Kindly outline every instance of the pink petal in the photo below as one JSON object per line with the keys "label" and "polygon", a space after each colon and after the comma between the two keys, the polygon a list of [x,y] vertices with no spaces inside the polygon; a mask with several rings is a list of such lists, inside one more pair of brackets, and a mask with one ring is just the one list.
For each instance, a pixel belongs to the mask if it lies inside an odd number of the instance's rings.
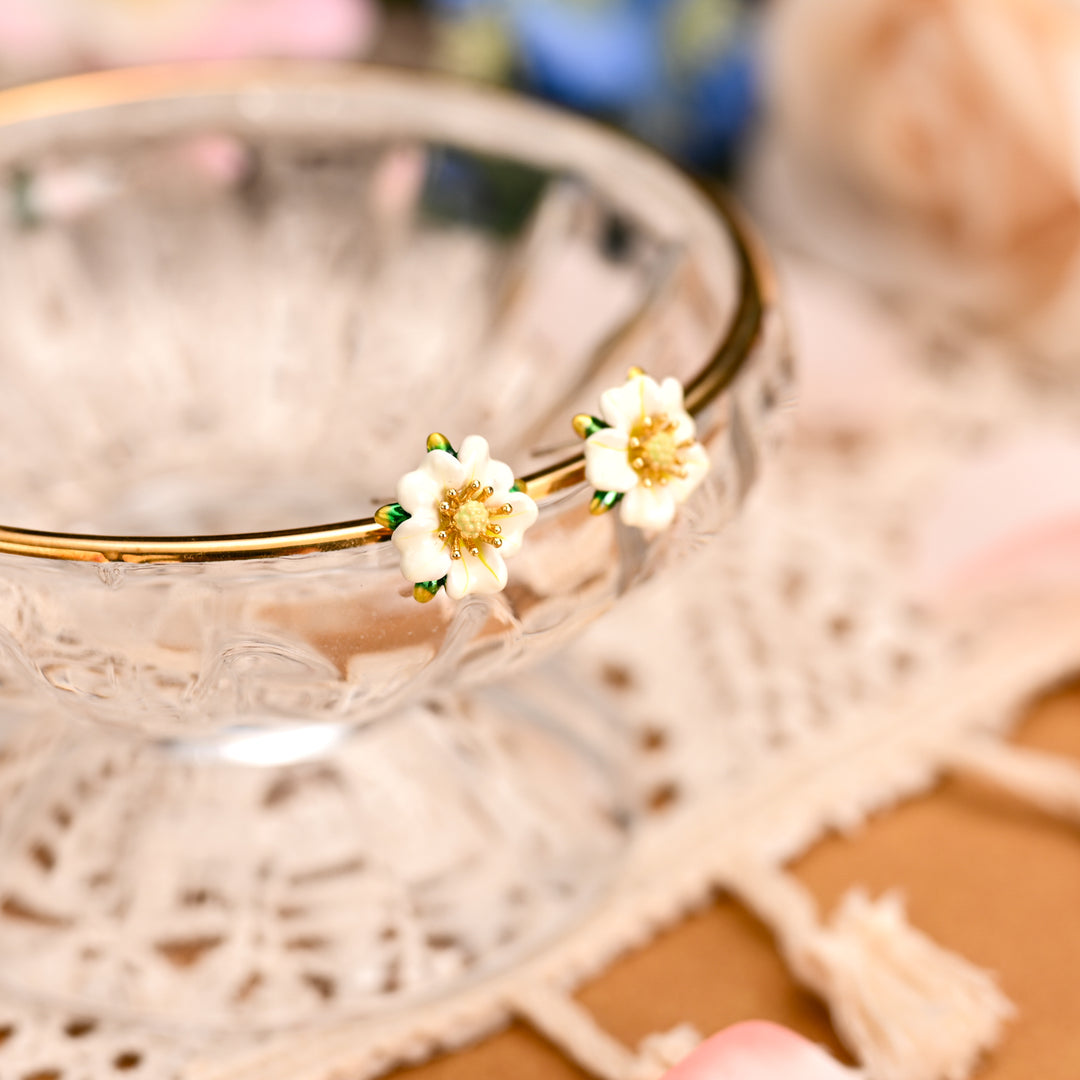
{"label": "pink petal", "polygon": [[1080,514],[1068,519],[1038,528],[973,562],[954,586],[953,595],[988,592],[996,587],[1038,592],[1080,591]]}
{"label": "pink petal", "polygon": [[426,151],[418,145],[401,145],[392,148],[382,154],[373,171],[368,196],[372,209],[378,218],[399,222],[405,220],[417,205],[422,193],[428,165],[428,156]]}
{"label": "pink petal", "polygon": [[65,167],[59,166],[41,170],[35,177],[29,196],[33,209],[44,218],[55,220],[74,220],[101,207],[112,199],[118,189],[117,181],[103,168],[89,164]]}
{"label": "pink petal", "polygon": [[251,163],[249,152],[242,141],[233,136],[224,134],[204,134],[193,137],[180,145],[180,160],[191,167],[196,176],[215,186],[228,187],[240,181],[248,171]]}
{"label": "pink petal", "polygon": [[185,40],[175,42],[174,58],[197,59],[224,59],[279,55],[301,58],[328,58],[357,56],[367,51],[372,42],[376,27],[376,12],[371,0],[233,0],[219,5],[213,15]]}
{"label": "pink petal", "polygon": [[39,0],[0,0],[0,69],[9,67],[21,69],[46,59],[50,60],[62,52],[66,44],[58,20],[50,17],[46,6]]}
{"label": "pink petal", "polygon": [[748,1021],[728,1028],[706,1041],[684,1061],[665,1076],[664,1080],[855,1080],[862,1074],[841,1065],[821,1048],[782,1026],[762,1021]]}
{"label": "pink petal", "polygon": [[1031,435],[994,448],[957,468],[942,484],[918,531],[915,576],[915,587],[928,599],[938,601],[987,590],[1080,587],[1080,440],[1063,435]]}

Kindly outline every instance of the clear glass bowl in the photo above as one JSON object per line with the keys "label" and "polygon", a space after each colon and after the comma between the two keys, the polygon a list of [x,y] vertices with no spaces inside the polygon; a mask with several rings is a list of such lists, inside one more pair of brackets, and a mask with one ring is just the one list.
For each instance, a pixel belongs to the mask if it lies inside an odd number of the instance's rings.
{"label": "clear glass bowl", "polygon": [[[619,738],[570,691],[542,706],[508,689],[476,689],[565,642],[633,585],[736,514],[789,375],[762,258],[728,209],[649,150],[599,127],[508,95],[420,75],[374,70],[184,67],[89,76],[0,94],[0,176],[8,207],[0,219],[0,522],[0,626],[0,692],[8,745],[0,770],[0,977],[24,990],[201,1027],[297,1023],[405,1004],[461,985],[538,948],[592,902],[619,858],[629,821],[619,774]],[[416,604],[373,510],[394,498],[396,480],[419,463],[429,431],[484,435],[542,506],[502,594]],[[655,538],[593,513],[572,420],[635,366],[682,381],[714,468],[670,530]]]}

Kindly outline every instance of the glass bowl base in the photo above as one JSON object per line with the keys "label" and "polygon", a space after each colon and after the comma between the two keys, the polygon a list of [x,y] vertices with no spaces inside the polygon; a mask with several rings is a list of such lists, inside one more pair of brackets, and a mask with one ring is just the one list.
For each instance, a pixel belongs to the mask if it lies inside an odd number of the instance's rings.
{"label": "glass bowl base", "polygon": [[627,830],[618,781],[609,765],[507,691],[499,689],[411,708],[354,733],[320,725],[203,744],[144,743],[92,730],[48,740],[36,722],[33,736],[12,740],[0,761],[0,979],[22,995],[200,1030],[277,1027],[402,1008],[461,987],[532,953],[588,910],[617,864]]}

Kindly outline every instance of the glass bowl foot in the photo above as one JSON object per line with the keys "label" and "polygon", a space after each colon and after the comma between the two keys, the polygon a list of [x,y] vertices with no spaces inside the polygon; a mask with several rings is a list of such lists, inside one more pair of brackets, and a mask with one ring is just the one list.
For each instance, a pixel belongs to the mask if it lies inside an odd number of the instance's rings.
{"label": "glass bowl foot", "polygon": [[0,799],[5,771],[33,776],[0,812],[0,980],[21,994],[199,1029],[294,1025],[400,1007],[456,989],[535,951],[588,909],[615,866],[624,841],[626,817],[614,771],[556,725],[521,713],[522,703],[500,690],[417,706],[355,732],[319,725],[202,744],[145,744],[98,732],[78,732],[51,746],[46,739],[13,740],[0,764]]}

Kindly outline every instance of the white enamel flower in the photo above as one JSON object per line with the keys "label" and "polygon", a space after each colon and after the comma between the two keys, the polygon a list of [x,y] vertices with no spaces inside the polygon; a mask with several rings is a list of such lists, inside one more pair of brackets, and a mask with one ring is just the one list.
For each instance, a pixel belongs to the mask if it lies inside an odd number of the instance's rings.
{"label": "white enamel flower", "polygon": [[694,421],[685,408],[682,387],[678,379],[668,378],[659,384],[647,375],[634,372],[624,385],[607,390],[601,397],[601,414],[607,425],[589,435],[585,442],[586,480],[599,492],[621,493],[620,514],[625,524],[653,531],[665,528],[673,521],[677,508],[703,480],[710,466],[706,449],[695,439],[696,429]]}
{"label": "white enamel flower", "polygon": [[471,593],[497,593],[504,588],[508,579],[505,560],[519,551],[524,533],[535,521],[539,510],[534,500],[525,493],[511,490],[515,482],[510,466],[491,458],[487,441],[478,435],[465,438],[457,455],[443,449],[429,450],[421,467],[401,478],[396,491],[399,504],[410,517],[395,527],[391,539],[399,553],[402,574],[413,583],[437,583],[444,579],[447,593],[457,600]]}

